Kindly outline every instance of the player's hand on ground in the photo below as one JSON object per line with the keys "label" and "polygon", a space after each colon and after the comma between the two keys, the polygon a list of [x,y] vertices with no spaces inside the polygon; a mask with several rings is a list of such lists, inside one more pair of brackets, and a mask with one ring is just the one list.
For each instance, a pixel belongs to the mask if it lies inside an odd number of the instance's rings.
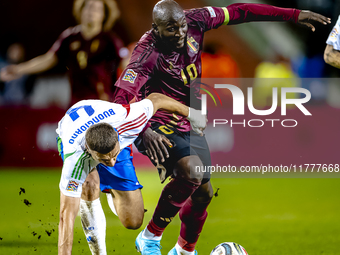
{"label": "player's hand on ground", "polygon": [[144,132],[143,137],[143,142],[146,149],[146,153],[148,157],[156,163],[163,162],[166,160],[164,159],[169,157],[169,154],[167,149],[165,145],[166,144],[170,147],[172,147],[170,140],[163,135],[159,134],[155,132],[150,128],[149,128]]}
{"label": "player's hand on ground", "polygon": [[5,67],[0,70],[0,80],[5,82],[20,78],[20,75],[18,75],[16,69],[16,65],[10,65],[6,67]]}
{"label": "player's hand on ground", "polygon": [[311,24],[311,21],[315,21],[320,23],[324,25],[326,25],[331,23],[331,19],[320,14],[309,11],[302,10],[299,15],[298,19],[298,23],[306,26],[310,28],[313,32],[315,31],[315,27]]}
{"label": "player's hand on ground", "polygon": [[187,118],[190,122],[192,130],[199,134],[201,136],[203,136],[203,131],[206,127],[207,122],[207,118],[206,115],[202,115],[200,110],[196,110],[192,108],[190,108],[190,113],[188,117]]}

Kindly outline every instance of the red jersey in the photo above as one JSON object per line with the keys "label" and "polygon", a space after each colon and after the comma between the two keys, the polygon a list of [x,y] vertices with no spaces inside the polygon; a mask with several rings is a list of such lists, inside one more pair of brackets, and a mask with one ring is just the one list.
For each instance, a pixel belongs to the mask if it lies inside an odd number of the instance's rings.
{"label": "red jersey", "polygon": [[[179,50],[170,50],[166,48],[152,30],[145,33],[140,40],[135,48],[130,61],[128,65],[115,85],[121,89],[116,91],[114,99],[117,103],[127,103],[134,95],[138,101],[155,92],[164,94],[188,106],[200,106],[199,84],[195,83],[196,79],[201,78],[202,69],[201,64],[201,56],[204,33],[210,29],[217,28],[223,24],[236,24],[250,21],[273,20],[292,20],[297,21],[298,10],[278,8],[266,5],[248,4],[234,4],[227,7],[208,7],[184,11],[188,27],[185,47]],[[188,120],[182,116],[178,116],[162,111],[158,111],[150,121],[173,125],[180,131],[185,132],[190,130],[190,124]]]}
{"label": "red jersey", "polygon": [[106,93],[111,97],[113,93],[113,84],[116,79],[116,71],[120,61],[119,50],[122,46],[121,41],[110,32],[101,32],[93,38],[89,40],[84,39],[79,26],[69,28],[64,31],[53,45],[50,51],[55,53],[58,58],[60,64],[65,65],[69,72],[69,78],[72,90],[72,100],[75,102],[85,99],[99,99],[98,91],[102,91]]}

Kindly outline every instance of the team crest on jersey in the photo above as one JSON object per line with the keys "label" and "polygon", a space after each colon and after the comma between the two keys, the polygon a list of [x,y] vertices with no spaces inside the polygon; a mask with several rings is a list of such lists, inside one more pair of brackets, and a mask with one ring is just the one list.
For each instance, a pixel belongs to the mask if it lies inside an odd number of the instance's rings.
{"label": "team crest on jersey", "polygon": [[75,192],[77,191],[79,185],[80,184],[72,180],[71,179],[68,183],[66,190],[68,191]]}
{"label": "team crest on jersey", "polygon": [[123,78],[122,79],[122,80],[127,81],[133,84],[134,82],[137,77],[137,73],[135,72],[131,69],[127,69],[127,70]]}
{"label": "team crest on jersey", "polygon": [[73,52],[74,51],[80,48],[81,44],[80,41],[75,41],[70,44],[70,48]]}
{"label": "team crest on jersey", "polygon": [[197,43],[193,37],[190,37],[187,42],[188,46],[190,51],[196,54],[197,53],[199,48],[199,44]]}
{"label": "team crest on jersey", "polygon": [[206,7],[210,14],[211,18],[215,18],[216,16],[216,14],[213,8],[211,7]]}

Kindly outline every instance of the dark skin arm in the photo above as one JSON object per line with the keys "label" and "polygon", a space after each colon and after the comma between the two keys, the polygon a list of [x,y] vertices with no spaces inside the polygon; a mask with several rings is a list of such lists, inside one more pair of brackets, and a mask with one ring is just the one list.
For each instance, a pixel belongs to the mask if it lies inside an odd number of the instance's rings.
{"label": "dark skin arm", "polygon": [[163,135],[159,134],[155,132],[149,127],[150,128],[147,128],[143,134],[143,143],[146,149],[146,153],[148,157],[156,163],[165,161],[165,158],[169,158],[169,153],[165,145],[167,145],[171,147],[172,145],[168,138],[167,138]]}
{"label": "dark skin arm", "polygon": [[[161,135],[155,132],[150,128],[147,128],[143,135],[143,142],[146,149],[146,153],[149,158],[157,163],[158,163],[160,158],[160,162],[164,162],[165,158],[164,157],[168,158],[169,154],[167,149],[165,145],[172,146],[171,142],[163,135]],[[178,109],[183,108],[181,112],[177,112],[182,115],[187,116],[188,114],[187,110],[185,106],[181,106],[178,102],[161,94],[154,93],[147,97],[149,99],[153,102],[155,108],[155,112],[159,109],[164,109],[172,112],[176,109],[177,103],[179,105]],[[170,103],[166,104],[167,100]],[[171,106],[174,106],[172,110]],[[159,155],[159,160],[158,158]]]}

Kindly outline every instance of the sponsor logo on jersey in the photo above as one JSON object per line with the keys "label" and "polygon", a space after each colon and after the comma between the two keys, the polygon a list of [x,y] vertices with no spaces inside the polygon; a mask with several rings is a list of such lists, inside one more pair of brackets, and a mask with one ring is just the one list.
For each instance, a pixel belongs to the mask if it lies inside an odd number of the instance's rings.
{"label": "sponsor logo on jersey", "polygon": [[78,182],[72,180],[71,179],[68,183],[66,190],[68,191],[75,192],[77,191],[79,184]]}
{"label": "sponsor logo on jersey", "polygon": [[197,53],[199,48],[199,44],[197,43],[193,37],[190,37],[187,42],[188,46],[190,51],[194,53]]}
{"label": "sponsor logo on jersey", "polygon": [[208,10],[210,14],[211,18],[215,18],[216,16],[216,14],[213,8],[211,7],[206,7]]}
{"label": "sponsor logo on jersey", "polygon": [[122,80],[127,81],[133,84],[134,82],[137,77],[137,73],[135,72],[131,69],[127,69],[127,70],[123,78],[122,79]]}
{"label": "sponsor logo on jersey", "polygon": [[70,48],[73,52],[74,51],[80,48],[81,44],[80,41],[75,41],[70,44]]}

